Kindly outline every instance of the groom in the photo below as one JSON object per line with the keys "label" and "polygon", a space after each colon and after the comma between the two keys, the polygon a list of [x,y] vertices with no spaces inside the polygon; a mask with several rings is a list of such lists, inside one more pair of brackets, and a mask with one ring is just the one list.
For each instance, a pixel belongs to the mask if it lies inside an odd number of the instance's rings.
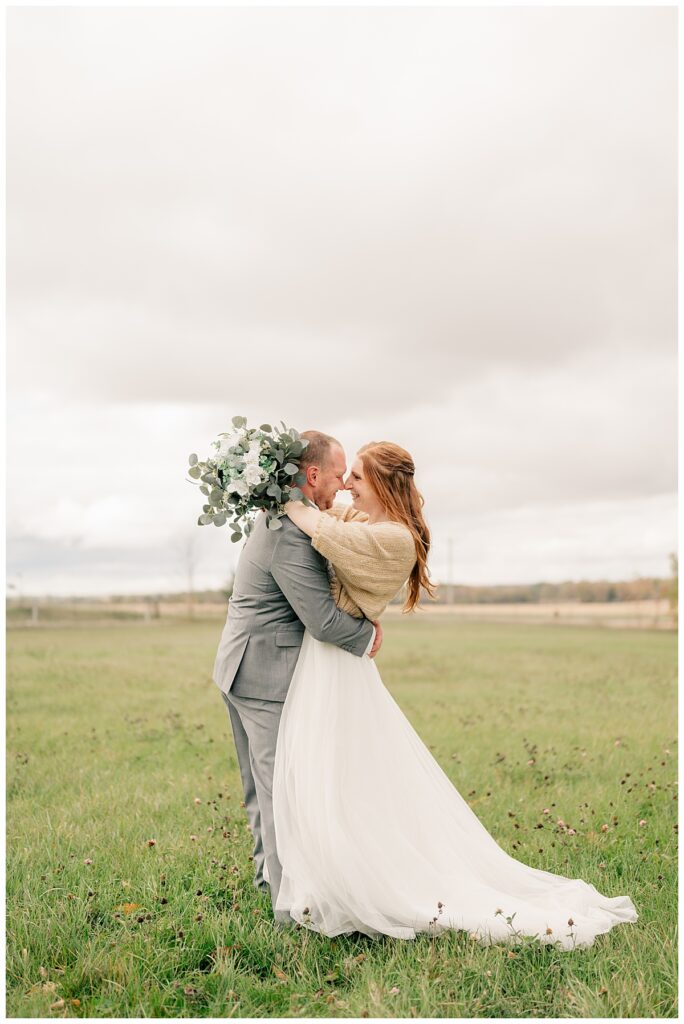
{"label": "groom", "polygon": [[[280,717],[306,629],[318,640],[336,645],[356,655],[374,657],[382,642],[380,626],[338,610],[331,595],[326,560],[312,547],[311,539],[284,516],[279,530],[267,530],[265,515],[260,515],[240,555],[228,615],[216,656],[212,677],[220,689],[230,717],[243,786],[246,811],[254,841],[255,886],[265,888],[268,881],[275,918],[280,922],[292,922],[288,912],[274,912],[282,875],[276,848],[272,803],[273,770]],[[343,488],[346,463],[343,448],[334,438],[315,430],[300,434],[309,442],[300,460],[300,470],[307,478],[300,490],[322,510],[331,507],[337,491]]]}

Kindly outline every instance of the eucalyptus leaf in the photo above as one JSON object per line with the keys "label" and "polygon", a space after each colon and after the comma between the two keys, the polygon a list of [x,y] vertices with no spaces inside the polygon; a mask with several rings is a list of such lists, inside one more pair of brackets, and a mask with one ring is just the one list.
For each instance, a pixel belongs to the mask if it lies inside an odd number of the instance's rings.
{"label": "eucalyptus leaf", "polygon": [[242,533],[240,532],[238,533],[232,533],[231,536],[231,541],[234,542],[238,542],[242,537]]}
{"label": "eucalyptus leaf", "polygon": [[210,513],[205,513],[200,515],[198,521],[198,525],[206,525],[212,522],[214,516]]}
{"label": "eucalyptus leaf", "polygon": [[270,433],[272,429],[271,425],[267,424],[263,424],[260,426],[260,430],[266,433]]}
{"label": "eucalyptus leaf", "polygon": [[189,455],[189,465],[192,466],[196,465],[198,461],[198,457],[195,453]]}
{"label": "eucalyptus leaf", "polygon": [[245,417],[241,416],[234,416],[232,419],[232,423],[235,428],[238,429],[246,425],[247,421]]}
{"label": "eucalyptus leaf", "polygon": [[298,467],[295,463],[288,462],[283,468],[283,472],[288,475],[293,476],[298,473]]}
{"label": "eucalyptus leaf", "polygon": [[189,468],[188,472],[189,476],[194,479],[198,479],[201,473],[200,466],[194,465]]}
{"label": "eucalyptus leaf", "polygon": [[275,497],[278,502],[281,500],[282,494],[281,488],[277,484],[273,483],[268,486],[267,490],[267,494],[271,496]]}
{"label": "eucalyptus leaf", "polygon": [[272,530],[276,530],[282,528],[282,524],[280,519],[274,517],[268,519],[267,525],[268,529]]}
{"label": "eucalyptus leaf", "polygon": [[210,493],[209,497],[210,501],[213,505],[218,506],[222,500],[224,493],[220,488],[214,488]]}
{"label": "eucalyptus leaf", "polygon": [[226,521],[226,516],[224,512],[221,512],[213,516],[213,523],[216,527],[224,525]]}
{"label": "eucalyptus leaf", "polygon": [[201,492],[205,495],[208,496],[210,493],[210,489],[206,484],[202,484],[200,487]]}
{"label": "eucalyptus leaf", "polygon": [[291,487],[289,495],[290,500],[295,501],[301,501],[304,497],[303,492],[297,487]]}

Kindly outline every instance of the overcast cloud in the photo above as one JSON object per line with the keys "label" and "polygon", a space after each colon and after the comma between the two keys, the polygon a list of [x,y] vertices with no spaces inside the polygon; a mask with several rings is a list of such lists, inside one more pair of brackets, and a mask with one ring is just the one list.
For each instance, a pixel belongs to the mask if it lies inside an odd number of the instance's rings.
{"label": "overcast cloud", "polygon": [[434,538],[433,576],[445,579],[451,538],[454,579],[465,584],[665,575],[676,538],[676,8],[15,8],[8,10],[8,574],[27,593],[101,593],[183,588],[183,545],[195,538],[198,586],[222,584],[238,554],[223,530],[195,527],[201,495],[184,477],[189,452],[202,453],[234,414],[333,432],[352,454],[367,439],[393,439],[411,450]]}

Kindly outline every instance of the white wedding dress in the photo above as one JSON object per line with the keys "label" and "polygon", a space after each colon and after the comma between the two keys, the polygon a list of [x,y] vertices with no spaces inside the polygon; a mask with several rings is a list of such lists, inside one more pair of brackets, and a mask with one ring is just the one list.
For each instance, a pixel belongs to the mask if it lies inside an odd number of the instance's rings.
{"label": "white wedding dress", "polygon": [[629,896],[604,897],[592,884],[527,866],[506,853],[489,834],[430,753],[383,684],[374,661],[317,641],[307,631],[281,716],[274,769],[273,804],[277,847],[283,875],[275,909],[288,911],[294,920],[329,937],[355,931],[412,940],[416,933],[464,928],[482,943],[516,941],[516,935],[536,935],[542,943],[559,943],[562,950],[591,945],[596,936],[621,923],[637,921],[638,914]]}

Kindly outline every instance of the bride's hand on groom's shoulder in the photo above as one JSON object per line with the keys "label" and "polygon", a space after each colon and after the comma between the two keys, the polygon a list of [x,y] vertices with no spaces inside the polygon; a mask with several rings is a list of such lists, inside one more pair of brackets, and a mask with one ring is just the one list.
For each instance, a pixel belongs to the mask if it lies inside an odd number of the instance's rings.
{"label": "bride's hand on groom's shoulder", "polygon": [[295,525],[310,537],[313,537],[319,520],[322,514],[317,508],[307,506],[301,501],[289,501],[282,506],[285,513]]}
{"label": "bride's hand on groom's shoulder", "polygon": [[283,511],[293,522],[298,523],[299,517],[301,515],[301,511],[306,508],[302,501],[296,501],[290,500],[282,506]]}

